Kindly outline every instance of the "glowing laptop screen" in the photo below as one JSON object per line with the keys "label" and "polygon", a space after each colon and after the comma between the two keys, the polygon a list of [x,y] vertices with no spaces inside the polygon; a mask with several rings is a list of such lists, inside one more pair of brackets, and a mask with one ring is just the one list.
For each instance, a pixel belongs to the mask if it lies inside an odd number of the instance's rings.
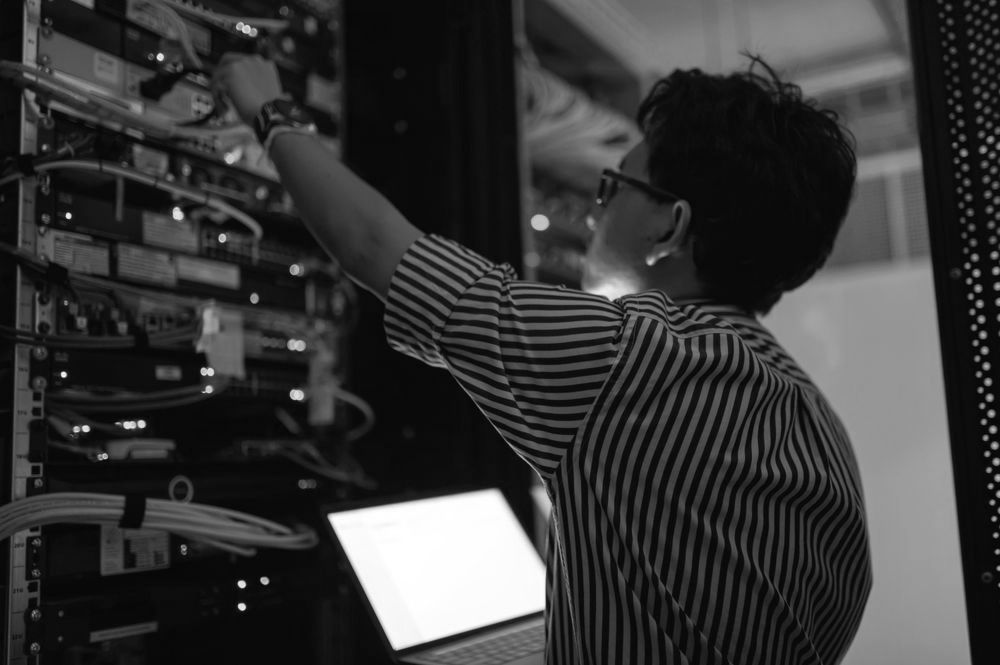
{"label": "glowing laptop screen", "polygon": [[493,489],[328,513],[328,518],[394,650],[399,650],[544,610],[545,566],[499,490]]}

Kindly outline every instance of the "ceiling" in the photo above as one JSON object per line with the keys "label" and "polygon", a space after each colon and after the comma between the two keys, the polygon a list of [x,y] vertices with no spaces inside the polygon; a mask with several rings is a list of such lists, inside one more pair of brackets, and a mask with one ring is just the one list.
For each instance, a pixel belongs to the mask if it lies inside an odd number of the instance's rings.
{"label": "ceiling", "polygon": [[526,4],[544,3],[564,14],[614,58],[636,75],[642,88],[657,77],[677,68],[697,67],[717,73],[742,67],[746,61],[739,53],[744,50],[757,53],[787,77],[801,84],[808,94],[818,94],[834,88],[850,86],[909,70],[904,0],[525,0]]}

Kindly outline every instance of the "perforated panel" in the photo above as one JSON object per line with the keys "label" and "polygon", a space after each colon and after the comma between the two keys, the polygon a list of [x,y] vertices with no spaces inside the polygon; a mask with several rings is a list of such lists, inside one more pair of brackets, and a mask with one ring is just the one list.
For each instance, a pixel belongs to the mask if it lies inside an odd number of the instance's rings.
{"label": "perforated panel", "polygon": [[[993,365],[997,362],[997,308],[1000,303],[1000,253],[997,249],[997,208],[1000,204],[1000,174],[995,133],[997,118],[997,48],[996,3],[988,2],[940,3],[939,13],[946,78],[947,101],[957,209],[961,231],[964,280],[970,307],[969,338],[976,367],[976,402],[980,417],[980,438],[988,499],[992,540],[999,541],[997,499],[1000,495],[1000,447]],[[994,549],[991,569],[983,572],[984,582],[992,575],[994,585],[1000,588],[995,572],[1000,572],[1000,549]],[[970,81],[973,85],[971,97],[963,90]],[[958,23],[965,23],[964,36]]]}
{"label": "perforated panel", "polygon": [[1000,230],[1000,150],[997,145],[1000,123],[1000,11],[997,0],[936,1],[910,0],[909,5],[930,233],[935,274],[952,452],[973,663],[995,665],[1000,659],[1000,414]]}

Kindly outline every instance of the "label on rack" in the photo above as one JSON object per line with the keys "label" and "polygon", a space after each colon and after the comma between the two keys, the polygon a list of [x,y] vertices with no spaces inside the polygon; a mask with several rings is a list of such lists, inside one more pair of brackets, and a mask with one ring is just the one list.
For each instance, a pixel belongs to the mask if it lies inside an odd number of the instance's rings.
{"label": "label on rack", "polygon": [[176,258],[177,274],[180,279],[235,290],[240,288],[241,275],[239,266],[227,263],[205,259],[184,256],[180,256]]}
{"label": "label on rack", "polygon": [[181,381],[183,378],[183,372],[181,366],[171,365],[156,365],[154,371],[155,378],[159,381]]}
{"label": "label on rack", "polygon": [[118,246],[117,276],[121,278],[130,279],[166,286],[176,286],[178,277],[175,262],[170,254],[120,242]]}
{"label": "label on rack", "polygon": [[197,253],[199,241],[196,224],[187,219],[178,221],[171,216],[143,210],[142,217],[142,223],[143,241],[147,244],[170,249],[193,253]]}
{"label": "label on rack", "polygon": [[101,526],[100,568],[102,576],[108,576],[168,568],[170,564],[170,555],[169,536],[166,532],[140,529],[122,529],[111,526]]}
{"label": "label on rack", "polygon": [[100,81],[107,83],[116,87],[120,86],[122,82],[122,64],[119,59],[104,52],[95,50],[93,54],[93,73],[95,78]]}
{"label": "label on rack", "polygon": [[39,248],[41,252],[46,254],[52,261],[67,268],[72,271],[101,276],[110,276],[110,249],[107,243],[98,241],[87,235],[61,231],[50,231],[39,240]]}
{"label": "label on rack", "polygon": [[140,144],[133,144],[131,148],[132,156],[132,162],[136,169],[142,171],[160,176],[166,175],[169,170],[169,155],[164,152],[150,148]]}

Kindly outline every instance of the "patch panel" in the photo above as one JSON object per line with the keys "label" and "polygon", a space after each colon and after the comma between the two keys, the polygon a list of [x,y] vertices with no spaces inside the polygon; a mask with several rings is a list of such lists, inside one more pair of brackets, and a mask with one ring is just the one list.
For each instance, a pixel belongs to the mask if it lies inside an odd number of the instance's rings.
{"label": "patch panel", "polygon": [[[189,578],[182,582],[175,579],[145,584],[140,588],[126,588],[99,595],[74,595],[64,598],[54,597],[37,606],[38,616],[47,619],[33,624],[29,640],[40,645],[40,651],[56,651],[135,636],[148,635],[190,626],[210,620],[219,620],[314,599],[324,591],[323,580],[329,584],[329,573],[314,565],[310,566],[251,569],[228,575],[223,579],[216,575],[201,579]],[[247,580],[247,586],[241,589],[238,585],[239,580]]]}
{"label": "patch panel", "polygon": [[193,296],[236,304],[250,304],[265,307],[304,311],[323,317],[329,309],[328,300],[317,296],[316,290],[330,291],[308,278],[301,270],[288,265],[281,270],[193,256],[138,244],[106,241],[88,235],[63,231],[47,231],[40,236],[39,243],[43,256],[75,272],[117,279],[136,286],[173,292],[179,289]]}
{"label": "patch panel", "polygon": [[[52,122],[41,134],[43,152],[67,144],[85,144],[75,152],[76,157],[100,159],[123,165],[182,184],[189,185],[239,204],[255,215],[291,215],[293,211],[290,199],[274,179],[262,176],[256,172],[242,170],[231,164],[204,154],[185,152],[174,146],[166,146],[93,125],[60,113],[54,113]],[[66,172],[62,178],[71,182],[74,176],[74,172]],[[81,176],[78,172],[75,176],[79,181]]]}
{"label": "patch panel", "polygon": [[[157,3],[149,1],[98,2],[91,10],[71,0],[50,0],[44,4],[43,27],[39,32],[40,64],[71,83],[123,102],[127,107],[165,125],[203,118],[216,112],[205,73],[195,70],[182,76],[171,62],[178,55],[164,37],[171,32]],[[278,65],[285,89],[311,110],[323,135],[334,138],[340,134],[341,85],[336,76],[338,45],[328,22],[299,14],[286,5],[283,9],[285,29],[249,40],[245,30],[203,24],[182,17],[193,51],[213,62],[226,51],[263,52]],[[184,140],[178,144],[273,177],[274,173],[247,132],[237,143],[220,141],[219,136]],[[166,75],[177,82],[147,95],[143,85],[159,75]],[[338,142],[330,144],[339,151]]]}
{"label": "patch panel", "polygon": [[[199,311],[201,304],[193,300],[189,302],[157,300],[155,292],[145,295],[127,294],[113,298],[106,295],[88,293],[73,297],[58,297],[45,305],[51,307],[51,312],[45,320],[53,322],[46,326],[47,334],[65,336],[114,338],[133,335],[137,329],[148,335],[159,333],[189,333],[192,338],[184,342],[172,342],[176,349],[193,349],[196,335],[202,320]],[[344,335],[345,331],[337,323],[294,313],[250,307],[226,308],[237,312],[242,323],[243,348],[246,358],[301,364],[308,363],[317,337]]]}

